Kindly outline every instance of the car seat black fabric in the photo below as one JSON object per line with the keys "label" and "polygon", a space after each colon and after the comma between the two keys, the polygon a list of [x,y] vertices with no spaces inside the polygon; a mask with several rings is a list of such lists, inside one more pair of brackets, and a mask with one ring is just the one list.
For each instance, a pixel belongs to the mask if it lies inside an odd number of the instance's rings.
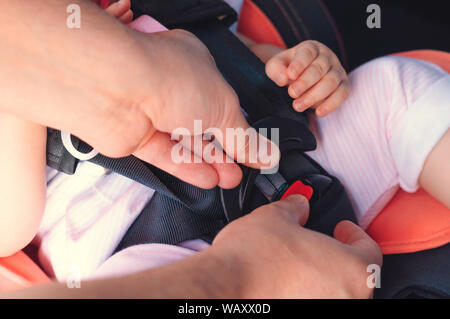
{"label": "car seat black fabric", "polygon": [[[340,35],[324,4],[319,0],[281,0],[277,1],[257,0],[252,0],[264,13],[272,22],[282,37],[288,47],[294,46],[304,40],[311,39],[319,41],[326,44],[340,59],[346,67],[346,55],[342,43]],[[149,14],[170,29],[172,28],[181,27],[192,24],[194,21],[203,22],[213,19],[220,18],[224,24],[230,24],[236,20],[236,13],[222,0],[208,0],[186,1],[180,5],[176,4],[172,1],[152,1],[132,0],[132,7],[136,17],[145,14]]]}
{"label": "car seat black fabric", "polygon": [[450,253],[450,243],[433,249],[412,253],[385,255],[381,272],[381,287],[376,289],[374,293],[374,298],[382,299],[389,298],[450,298],[450,273],[449,269]]}

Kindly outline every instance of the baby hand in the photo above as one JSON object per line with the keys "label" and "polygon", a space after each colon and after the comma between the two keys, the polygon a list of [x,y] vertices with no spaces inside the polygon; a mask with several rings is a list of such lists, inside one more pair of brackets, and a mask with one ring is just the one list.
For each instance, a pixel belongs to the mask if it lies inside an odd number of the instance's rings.
{"label": "baby hand", "polygon": [[348,96],[349,90],[347,75],[338,58],[328,47],[316,41],[309,40],[303,42],[292,48],[283,51],[271,58],[266,65],[266,72],[269,78],[273,80],[277,85],[282,86],[288,85],[288,93],[294,99],[293,106],[296,111],[301,112],[309,108],[316,108],[316,114],[321,117],[327,115],[338,108]]}
{"label": "baby hand", "polygon": [[131,8],[131,4],[130,0],[122,0],[118,1],[110,1],[111,4],[106,10],[109,14],[115,17],[119,20],[125,24],[127,24],[131,22],[133,18],[133,13],[130,8]]}

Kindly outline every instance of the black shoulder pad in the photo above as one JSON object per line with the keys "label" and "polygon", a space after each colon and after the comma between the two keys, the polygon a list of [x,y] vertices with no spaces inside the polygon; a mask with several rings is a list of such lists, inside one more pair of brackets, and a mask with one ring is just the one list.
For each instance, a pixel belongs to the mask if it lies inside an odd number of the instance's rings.
{"label": "black shoulder pad", "polygon": [[131,0],[133,11],[136,17],[146,14],[151,16],[170,29],[177,28],[182,28],[187,25],[206,22],[213,20],[219,20],[226,25],[229,26],[237,20],[237,13],[227,3],[222,0]]}

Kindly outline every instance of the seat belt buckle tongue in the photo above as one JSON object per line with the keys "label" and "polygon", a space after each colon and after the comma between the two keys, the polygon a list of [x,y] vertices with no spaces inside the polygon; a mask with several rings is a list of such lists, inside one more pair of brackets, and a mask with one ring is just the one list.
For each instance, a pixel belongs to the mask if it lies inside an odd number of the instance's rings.
{"label": "seat belt buckle tongue", "polygon": [[297,194],[301,195],[305,197],[309,200],[312,198],[313,193],[313,189],[310,185],[306,185],[299,180],[297,180],[297,181],[290,185],[286,190],[280,199],[282,200],[292,195]]}

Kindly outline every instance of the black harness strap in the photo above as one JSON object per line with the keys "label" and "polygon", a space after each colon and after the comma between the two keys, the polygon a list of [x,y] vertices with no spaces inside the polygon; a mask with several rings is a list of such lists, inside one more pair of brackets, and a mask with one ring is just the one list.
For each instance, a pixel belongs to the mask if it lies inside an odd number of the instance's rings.
{"label": "black harness strap", "polygon": [[222,0],[159,0],[155,1],[151,0],[131,0],[133,12],[135,17],[145,14],[150,15],[169,29],[180,28],[186,25],[191,25],[197,23],[201,23],[218,20],[219,19],[224,25],[229,26],[237,20],[237,13],[227,3]]}
{"label": "black harness strap", "polygon": [[[62,143],[61,132],[57,130],[49,128],[47,130],[47,146],[46,144],[47,165],[61,172],[71,175],[75,173],[79,160],[71,155],[66,149]],[[80,146],[80,141],[77,137],[72,137],[72,143],[77,150]]]}
{"label": "black harness strap", "polygon": [[[209,238],[225,226],[226,222],[222,207],[218,198],[218,188],[210,190],[201,189],[184,182],[161,170],[132,156],[118,159],[112,159],[102,155],[98,155],[90,161],[147,186],[155,190],[155,194],[129,229],[119,245],[117,251],[136,244],[145,243],[154,243],[177,244],[184,241],[197,238]],[[89,148],[85,143],[79,150],[85,152]]]}

